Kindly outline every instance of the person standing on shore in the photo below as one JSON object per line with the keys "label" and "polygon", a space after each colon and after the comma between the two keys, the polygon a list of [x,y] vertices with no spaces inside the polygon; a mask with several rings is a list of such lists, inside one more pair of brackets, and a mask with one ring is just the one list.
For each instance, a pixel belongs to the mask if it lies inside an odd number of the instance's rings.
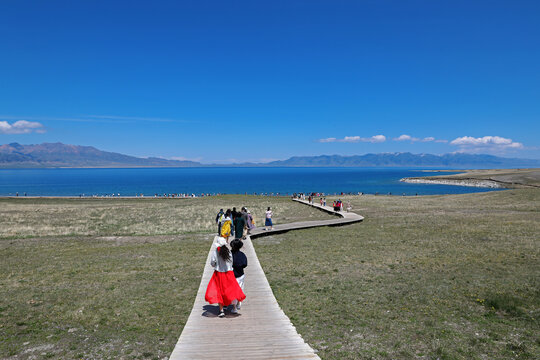
{"label": "person standing on shore", "polygon": [[268,207],[266,212],[265,215],[265,226],[264,230],[267,230],[267,227],[270,227],[270,230],[273,230],[273,225],[272,218],[273,212],[272,212],[270,207]]}

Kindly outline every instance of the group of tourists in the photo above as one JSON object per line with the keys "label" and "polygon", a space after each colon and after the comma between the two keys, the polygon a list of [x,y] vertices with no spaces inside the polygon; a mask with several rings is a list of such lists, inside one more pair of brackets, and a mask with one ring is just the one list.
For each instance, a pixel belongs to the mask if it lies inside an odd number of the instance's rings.
{"label": "group of tourists", "polygon": [[[344,206],[342,201],[339,199],[333,202],[333,210],[336,211],[343,211]],[[352,206],[350,202],[351,201],[347,201],[347,212],[349,212],[352,210]]]}
{"label": "group of tourists", "polygon": [[242,239],[235,239],[231,241],[231,251],[228,247],[228,238],[217,236],[215,242],[215,250],[212,252],[210,264],[214,268],[214,272],[209,282],[205,295],[205,300],[211,304],[219,304],[219,312],[218,317],[225,317],[225,307],[233,306],[229,311],[233,314],[237,314],[241,307],[241,303],[246,297],[243,291],[244,287],[244,270],[247,266],[247,256],[240,250],[243,245]]}
{"label": "group of tourists", "polygon": [[[205,300],[211,304],[219,304],[219,312],[218,317],[225,317],[225,308],[230,307],[230,313],[237,314],[241,307],[241,302],[247,297],[244,293],[244,270],[247,266],[247,256],[240,250],[243,246],[244,232],[246,230],[249,235],[255,227],[255,221],[251,213],[246,207],[242,207],[240,212],[237,212],[235,207],[225,210],[220,209],[215,220],[218,227],[218,236],[216,237],[210,263],[214,270],[205,294]],[[272,215],[272,211],[269,206],[265,213],[265,225],[264,230],[273,229]],[[229,244],[229,237],[234,238]],[[228,244],[232,248],[229,250]]]}
{"label": "group of tourists", "polygon": [[246,207],[242,207],[240,212],[237,211],[235,206],[233,209],[228,209],[224,212],[221,208],[216,217],[215,221],[218,227],[218,235],[224,237],[234,236],[235,239],[242,239],[245,229],[249,235],[251,230],[255,228],[255,222],[251,213]]}
{"label": "group of tourists", "polygon": [[340,200],[335,200],[337,201],[333,201],[333,210],[336,211],[342,211],[343,209],[343,202]]}
{"label": "group of tourists", "polygon": [[316,197],[320,197],[326,195],[323,193],[315,192],[307,193],[307,197],[306,194],[301,192],[299,193],[293,193],[292,196],[293,199],[306,200],[306,198],[310,198],[312,199]]}
{"label": "group of tourists", "polygon": [[[327,202],[326,201],[326,197],[321,193],[309,193],[306,198],[306,194],[302,193],[294,193],[292,197],[293,199],[297,199],[305,201],[307,198],[308,203],[313,204],[316,197],[320,197],[319,200],[320,206],[326,207]],[[340,198],[337,200],[333,201],[332,207],[334,211],[343,211],[344,205]],[[346,208],[348,212],[352,210],[352,206],[349,200]],[[358,195],[362,195],[364,193],[358,193]],[[345,193],[341,193],[342,195]]]}

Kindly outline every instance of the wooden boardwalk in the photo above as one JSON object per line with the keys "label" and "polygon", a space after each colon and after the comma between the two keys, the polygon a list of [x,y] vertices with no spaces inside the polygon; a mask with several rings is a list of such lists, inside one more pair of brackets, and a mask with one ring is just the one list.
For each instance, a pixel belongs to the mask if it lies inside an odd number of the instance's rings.
{"label": "wooden boardwalk", "polygon": [[[171,360],[190,359],[217,359],[221,360],[260,359],[319,359],[312,348],[305,342],[277,303],[254,249],[251,238],[285,232],[291,230],[322,226],[336,226],[360,221],[364,218],[354,213],[339,214],[340,218],[320,221],[309,221],[276,225],[272,231],[265,231],[260,227],[252,231],[251,237],[246,237],[242,250],[248,258],[248,266],[245,271],[245,291],[247,296],[238,315],[227,313],[226,318],[218,318],[218,305],[208,305],[204,298],[206,287],[214,270],[210,265],[210,257],[215,248],[213,243],[208,255],[200,285],[193,308],[180,337],[170,357]],[[335,214],[331,208],[320,209]],[[297,201],[320,208],[320,206],[297,200]]]}

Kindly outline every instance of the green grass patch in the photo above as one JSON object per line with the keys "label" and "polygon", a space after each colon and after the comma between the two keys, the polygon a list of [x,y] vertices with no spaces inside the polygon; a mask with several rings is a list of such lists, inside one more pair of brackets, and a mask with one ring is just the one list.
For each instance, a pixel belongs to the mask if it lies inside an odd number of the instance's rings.
{"label": "green grass patch", "polygon": [[190,312],[211,240],[209,236],[189,236],[191,237],[127,238],[119,240],[104,240],[92,237],[59,239],[14,240],[0,243],[0,254],[2,261],[0,268],[0,302],[2,306],[0,313],[0,357],[29,358],[33,356],[64,359],[79,358],[140,358],[149,353],[160,357],[167,356],[172,349]]}
{"label": "green grass patch", "polygon": [[522,316],[526,315],[526,314],[522,306],[526,303],[523,300],[515,296],[509,294],[499,293],[491,293],[486,295],[486,298],[478,301],[487,308],[496,311],[502,311],[509,315],[514,316]]}
{"label": "green grass patch", "polygon": [[248,196],[225,196],[219,197],[190,199],[0,199],[0,339],[0,358],[22,359],[39,358],[70,359],[162,359],[170,355],[193,306],[205,262],[216,228],[214,221],[219,208],[248,206],[260,224],[267,206],[273,206],[276,222],[290,222],[308,219],[329,218],[327,214],[286,199]]}
{"label": "green grass patch", "polygon": [[257,253],[279,303],[307,342],[318,350],[322,359],[393,359],[397,358],[450,359],[540,359],[540,239],[540,190],[511,190],[489,193],[443,196],[408,197],[394,196],[376,196],[344,197],[345,201],[351,200],[354,211],[366,217],[364,222],[348,226],[303,230],[255,240]]}

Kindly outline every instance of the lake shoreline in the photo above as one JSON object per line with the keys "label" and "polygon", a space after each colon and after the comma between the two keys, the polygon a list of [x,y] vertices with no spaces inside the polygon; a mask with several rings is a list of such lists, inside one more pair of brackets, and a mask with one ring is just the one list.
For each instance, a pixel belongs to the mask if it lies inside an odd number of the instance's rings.
{"label": "lake shoreline", "polygon": [[495,181],[489,180],[467,179],[460,180],[452,179],[446,179],[442,178],[438,179],[412,178],[404,178],[399,180],[402,182],[409,183],[432,184],[446,185],[461,186],[471,187],[490,188],[508,188]]}
{"label": "lake shoreline", "polygon": [[406,177],[399,180],[402,182],[411,183],[432,184],[461,186],[482,188],[505,189],[528,188],[540,188],[540,169],[498,169],[496,170],[466,170],[462,173],[450,175],[444,175],[420,177]]}

